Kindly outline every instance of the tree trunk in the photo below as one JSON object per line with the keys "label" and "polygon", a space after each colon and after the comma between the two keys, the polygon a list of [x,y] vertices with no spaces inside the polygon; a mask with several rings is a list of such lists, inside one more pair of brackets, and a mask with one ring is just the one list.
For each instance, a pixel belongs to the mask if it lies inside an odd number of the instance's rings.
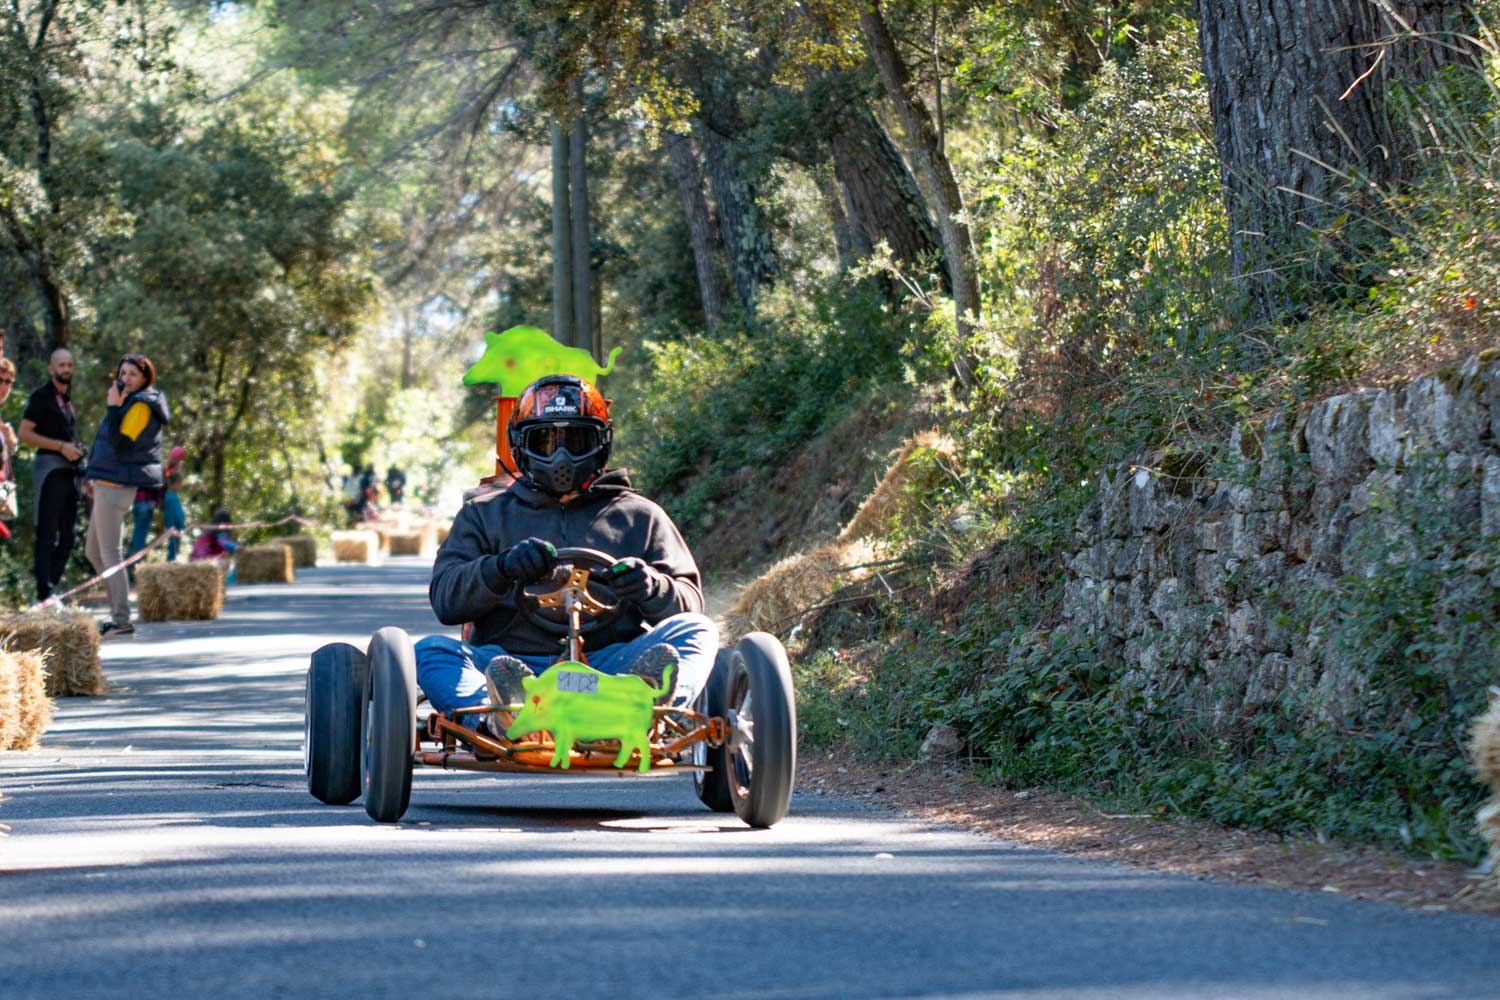
{"label": "tree trunk", "polygon": [[576,77],[573,83],[574,122],[570,150],[570,194],[573,315],[573,346],[590,352],[594,350],[592,271],[592,243],[587,176],[587,125],[585,120],[582,81]]}
{"label": "tree trunk", "polygon": [[665,140],[669,164],[683,209],[694,259],[697,282],[706,325],[711,328],[720,322],[726,311],[725,290],[719,262],[720,248],[703,190],[704,182],[700,165],[687,136],[668,131]]}
{"label": "tree trunk", "polygon": [[760,290],[773,284],[779,269],[775,252],[757,201],[757,188],[732,140],[700,119],[696,124],[717,212],[731,280],[740,303],[745,310],[753,314],[756,298]]}
{"label": "tree trunk", "polygon": [[1323,228],[1346,207],[1345,182],[1334,171],[1349,173],[1387,190],[1411,174],[1414,147],[1409,133],[1393,117],[1391,85],[1423,82],[1449,63],[1470,62],[1466,50],[1410,37],[1401,22],[1420,33],[1458,28],[1466,6],[1453,0],[1196,0],[1196,9],[1222,175],[1234,274],[1244,282],[1257,319],[1270,320],[1291,305],[1284,278],[1301,230]]}
{"label": "tree trunk", "polygon": [[833,176],[824,170],[816,169],[811,171],[816,185],[828,208],[832,222],[836,250],[841,269],[847,272],[857,266],[861,259],[870,255],[874,248],[863,231],[857,231],[852,227],[844,206],[843,193]]}
{"label": "tree trunk", "polygon": [[[940,144],[929,111],[913,87],[908,69],[885,22],[878,0],[863,0],[860,7],[861,29],[883,85],[903,125],[914,162],[925,177],[933,200],[955,302],[956,326],[961,340],[966,341],[980,305],[975,271],[973,243],[967,223],[963,221],[964,205],[951,165]],[[964,381],[973,367],[965,349],[960,348],[955,360],[959,379]]]}
{"label": "tree trunk", "polygon": [[[886,132],[867,107],[859,106],[838,117],[838,128],[830,138],[836,177],[847,195],[848,217],[856,249],[863,255],[878,241],[886,240],[895,259],[909,266],[938,259],[942,251],[941,239],[928,214],[927,205],[908,168]],[[945,291],[951,291],[951,281],[945,281]]]}
{"label": "tree trunk", "polygon": [[551,125],[552,171],[552,203],[551,210],[553,290],[553,337],[564,345],[574,345],[573,295],[571,278],[573,262],[571,231],[572,224],[569,191],[570,153],[569,133],[555,119]]}

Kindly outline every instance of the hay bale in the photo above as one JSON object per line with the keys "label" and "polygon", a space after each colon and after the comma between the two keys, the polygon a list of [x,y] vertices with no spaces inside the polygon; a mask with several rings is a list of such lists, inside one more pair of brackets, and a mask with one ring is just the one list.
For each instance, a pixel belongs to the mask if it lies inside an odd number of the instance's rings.
{"label": "hay bale", "polygon": [[136,579],[140,618],[144,621],[195,620],[213,620],[218,618],[224,598],[223,567],[215,560],[202,560],[186,563],[144,563],[137,568]]}
{"label": "hay bale", "polygon": [[430,556],[436,548],[436,533],[429,523],[410,530],[398,530],[390,532],[388,539],[388,547],[391,555],[407,555]]}
{"label": "hay bale", "polygon": [[292,552],[294,569],[306,568],[315,566],[317,561],[317,541],[312,535],[291,535],[276,540],[285,546]]}
{"label": "hay bale", "polygon": [[837,588],[868,577],[872,571],[863,565],[878,559],[877,545],[867,539],[849,541],[835,540],[812,551],[783,559],[743,589],[724,620],[726,638],[731,641],[751,631],[761,630],[785,636],[808,609],[827,599]]}
{"label": "hay bale", "polygon": [[99,632],[93,616],[85,612],[44,610],[0,618],[0,645],[13,652],[35,651],[45,658],[45,694],[50,697],[78,695],[102,695],[108,692],[99,657]]}
{"label": "hay bale", "polygon": [[450,533],[452,523],[445,521],[434,522],[436,543],[439,545],[443,544],[447,539]]}
{"label": "hay bale", "polygon": [[21,723],[20,684],[19,672],[14,656],[8,653],[0,652],[0,750],[10,749],[13,743],[19,743],[22,730]]}
{"label": "hay bale", "polygon": [[29,750],[37,745],[52,717],[52,705],[45,692],[46,678],[43,655],[34,651],[22,652],[0,651],[0,750]]}
{"label": "hay bale", "polygon": [[332,542],[334,557],[337,562],[370,563],[376,560],[380,548],[378,536],[374,531],[367,530],[333,531]]}
{"label": "hay bale", "polygon": [[243,547],[236,552],[236,567],[237,579],[240,584],[271,583],[294,583],[293,555],[285,545],[278,543],[264,545]]}
{"label": "hay bale", "polygon": [[912,458],[920,451],[933,452],[944,459],[951,459],[954,453],[954,443],[933,430],[916,435],[907,441],[890,467],[872,492],[861,505],[849,523],[838,536],[840,541],[847,542],[884,533],[894,517],[903,512],[906,500],[905,488],[917,473],[917,464]]}
{"label": "hay bale", "polygon": [[1471,724],[1469,754],[1475,771],[1480,780],[1488,785],[1500,796],[1500,689],[1490,688],[1488,710]]}

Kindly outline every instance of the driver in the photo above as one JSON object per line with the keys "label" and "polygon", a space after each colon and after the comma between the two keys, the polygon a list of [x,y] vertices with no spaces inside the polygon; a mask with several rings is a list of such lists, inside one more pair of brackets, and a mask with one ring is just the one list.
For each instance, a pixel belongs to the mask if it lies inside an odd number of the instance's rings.
{"label": "driver", "polygon": [[[584,639],[589,665],[608,674],[639,673],[657,685],[668,667],[675,667],[674,705],[691,701],[706,683],[718,646],[718,628],[704,613],[700,576],[694,560],[677,527],[661,507],[631,488],[624,469],[605,469],[613,438],[608,403],[591,383],[572,375],[550,375],[533,382],[520,396],[507,428],[511,449],[522,474],[509,488],[475,497],[460,510],[434,564],[428,597],[438,620],[447,625],[473,623],[466,642],[440,635],[423,638],[415,647],[418,684],[434,707],[446,713],[458,708],[523,702],[522,676],[543,671],[559,659],[564,641],[533,623],[517,599],[527,584],[549,582],[563,546],[598,550],[613,560],[605,572],[590,566],[591,574],[612,589],[620,607],[618,618]],[[459,717],[462,722],[497,727],[503,720],[485,715]]]}

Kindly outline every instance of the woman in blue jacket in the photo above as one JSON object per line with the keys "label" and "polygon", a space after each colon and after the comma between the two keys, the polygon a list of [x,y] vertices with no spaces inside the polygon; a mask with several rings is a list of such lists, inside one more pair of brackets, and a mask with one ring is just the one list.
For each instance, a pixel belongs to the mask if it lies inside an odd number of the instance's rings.
{"label": "woman in blue jacket", "polygon": [[[155,387],[156,373],[151,361],[142,354],[127,354],[122,358],[108,392],[106,414],[96,434],[85,473],[93,492],[93,508],[87,534],[86,554],[99,574],[120,563],[125,520],[139,488],[159,489],[164,485],[162,439],[170,414],[164,394]],[[105,579],[113,618],[101,624],[101,635],[109,637],[134,634],[129,605],[129,582],[125,572],[116,572]]]}

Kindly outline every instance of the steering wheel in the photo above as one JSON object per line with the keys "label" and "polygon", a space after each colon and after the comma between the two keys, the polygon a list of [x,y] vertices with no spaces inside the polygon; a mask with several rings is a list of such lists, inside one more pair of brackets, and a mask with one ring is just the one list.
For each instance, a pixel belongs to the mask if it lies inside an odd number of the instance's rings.
{"label": "steering wheel", "polygon": [[521,587],[518,593],[518,605],[523,617],[542,631],[559,636],[567,636],[570,630],[564,600],[565,593],[573,588],[575,598],[580,596],[580,635],[589,635],[615,624],[624,612],[621,601],[608,581],[610,568],[619,560],[603,552],[589,548],[565,547],[557,550],[558,562],[549,578]]}

